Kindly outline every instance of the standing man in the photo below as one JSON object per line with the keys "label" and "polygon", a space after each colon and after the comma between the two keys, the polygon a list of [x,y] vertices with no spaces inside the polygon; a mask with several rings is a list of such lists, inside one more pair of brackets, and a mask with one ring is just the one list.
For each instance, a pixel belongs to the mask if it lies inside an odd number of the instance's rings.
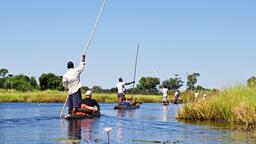
{"label": "standing man", "polygon": [[175,91],[174,100],[174,104],[178,104],[178,99],[179,95],[180,95],[178,90]]}
{"label": "standing man", "polygon": [[197,90],[195,93],[195,98],[198,98],[199,94],[199,92]]}
{"label": "standing man", "polygon": [[119,107],[120,106],[124,97],[124,95],[125,85],[129,85],[133,83],[135,83],[135,81],[130,82],[128,83],[124,83],[122,78],[119,78],[119,81],[116,85],[117,90],[118,102]]}
{"label": "standing man", "polygon": [[169,103],[168,98],[168,90],[167,86],[164,86],[161,90],[161,91],[163,95],[163,102],[164,104],[168,104]]}
{"label": "standing man", "polygon": [[82,59],[78,67],[74,68],[74,64],[71,61],[67,63],[67,66],[68,70],[64,75],[62,80],[64,88],[68,90],[68,101],[67,99],[68,105],[68,115],[75,114],[77,110],[80,106],[80,102],[82,97],[81,98],[81,93],[80,89],[82,86],[80,82],[80,75],[83,70],[85,66],[85,55],[82,55]]}

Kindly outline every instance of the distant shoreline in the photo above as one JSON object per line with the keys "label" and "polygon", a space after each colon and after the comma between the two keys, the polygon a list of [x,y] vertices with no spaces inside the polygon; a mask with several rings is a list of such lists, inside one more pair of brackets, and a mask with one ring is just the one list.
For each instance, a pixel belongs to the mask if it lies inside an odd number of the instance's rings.
{"label": "distant shoreline", "polygon": [[[51,90],[40,91],[22,92],[14,90],[10,90],[0,89],[0,102],[31,102],[50,103],[64,103],[67,97],[67,92],[63,91]],[[104,103],[116,103],[117,101],[117,97],[115,93],[94,93],[93,96],[94,99],[96,99],[96,101]],[[162,96],[160,95],[135,95],[133,96],[135,99],[136,97],[139,102],[148,103],[158,103],[162,102]],[[129,94],[127,94],[127,97],[132,96]]]}

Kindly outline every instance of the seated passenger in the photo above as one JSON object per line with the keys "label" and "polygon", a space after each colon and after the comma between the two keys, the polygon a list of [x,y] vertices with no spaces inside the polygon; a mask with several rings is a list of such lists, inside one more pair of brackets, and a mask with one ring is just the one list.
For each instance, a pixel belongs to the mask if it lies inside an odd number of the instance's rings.
{"label": "seated passenger", "polygon": [[128,99],[127,101],[125,97],[124,99],[123,97],[121,105],[126,107],[130,106],[130,103]]}
{"label": "seated passenger", "polygon": [[79,115],[88,114],[92,114],[94,112],[96,113],[100,111],[100,107],[98,103],[93,99],[91,98],[92,96],[92,92],[93,91],[90,90],[86,91],[86,96],[85,98],[81,100],[81,110],[80,108],[76,114],[81,114]]}
{"label": "seated passenger", "polygon": [[133,102],[132,100],[133,105],[139,105],[143,103],[137,101],[137,98],[134,98]]}

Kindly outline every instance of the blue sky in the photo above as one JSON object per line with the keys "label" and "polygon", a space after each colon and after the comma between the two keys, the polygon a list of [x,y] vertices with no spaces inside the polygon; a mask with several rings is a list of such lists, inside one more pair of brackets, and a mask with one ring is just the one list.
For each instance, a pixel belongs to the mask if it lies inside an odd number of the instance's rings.
{"label": "blue sky", "polygon": [[[104,88],[114,87],[119,77],[123,77],[125,81],[131,81],[133,77],[134,65],[137,43],[140,42],[140,50],[138,62],[137,79],[143,76],[158,76],[163,80],[173,77],[176,72],[186,81],[186,75],[195,72],[201,73],[198,84],[210,88],[222,88],[246,82],[247,79],[256,74],[256,7],[256,1],[252,0],[134,0],[107,0],[107,2],[88,53],[86,68],[81,77],[82,83],[87,86],[100,85]],[[78,64],[101,5],[101,0],[4,0],[0,0],[0,68],[5,68],[14,74],[24,74],[38,77],[43,73],[52,72],[62,76],[66,71],[66,63],[70,60]]]}

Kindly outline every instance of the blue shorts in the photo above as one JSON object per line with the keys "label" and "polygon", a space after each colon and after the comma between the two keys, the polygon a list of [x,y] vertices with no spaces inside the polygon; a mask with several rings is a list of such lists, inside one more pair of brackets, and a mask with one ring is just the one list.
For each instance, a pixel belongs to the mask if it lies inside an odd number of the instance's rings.
{"label": "blue shorts", "polygon": [[80,108],[80,104],[82,97],[81,98],[81,93],[80,88],[78,91],[68,96],[68,107],[71,108]]}

